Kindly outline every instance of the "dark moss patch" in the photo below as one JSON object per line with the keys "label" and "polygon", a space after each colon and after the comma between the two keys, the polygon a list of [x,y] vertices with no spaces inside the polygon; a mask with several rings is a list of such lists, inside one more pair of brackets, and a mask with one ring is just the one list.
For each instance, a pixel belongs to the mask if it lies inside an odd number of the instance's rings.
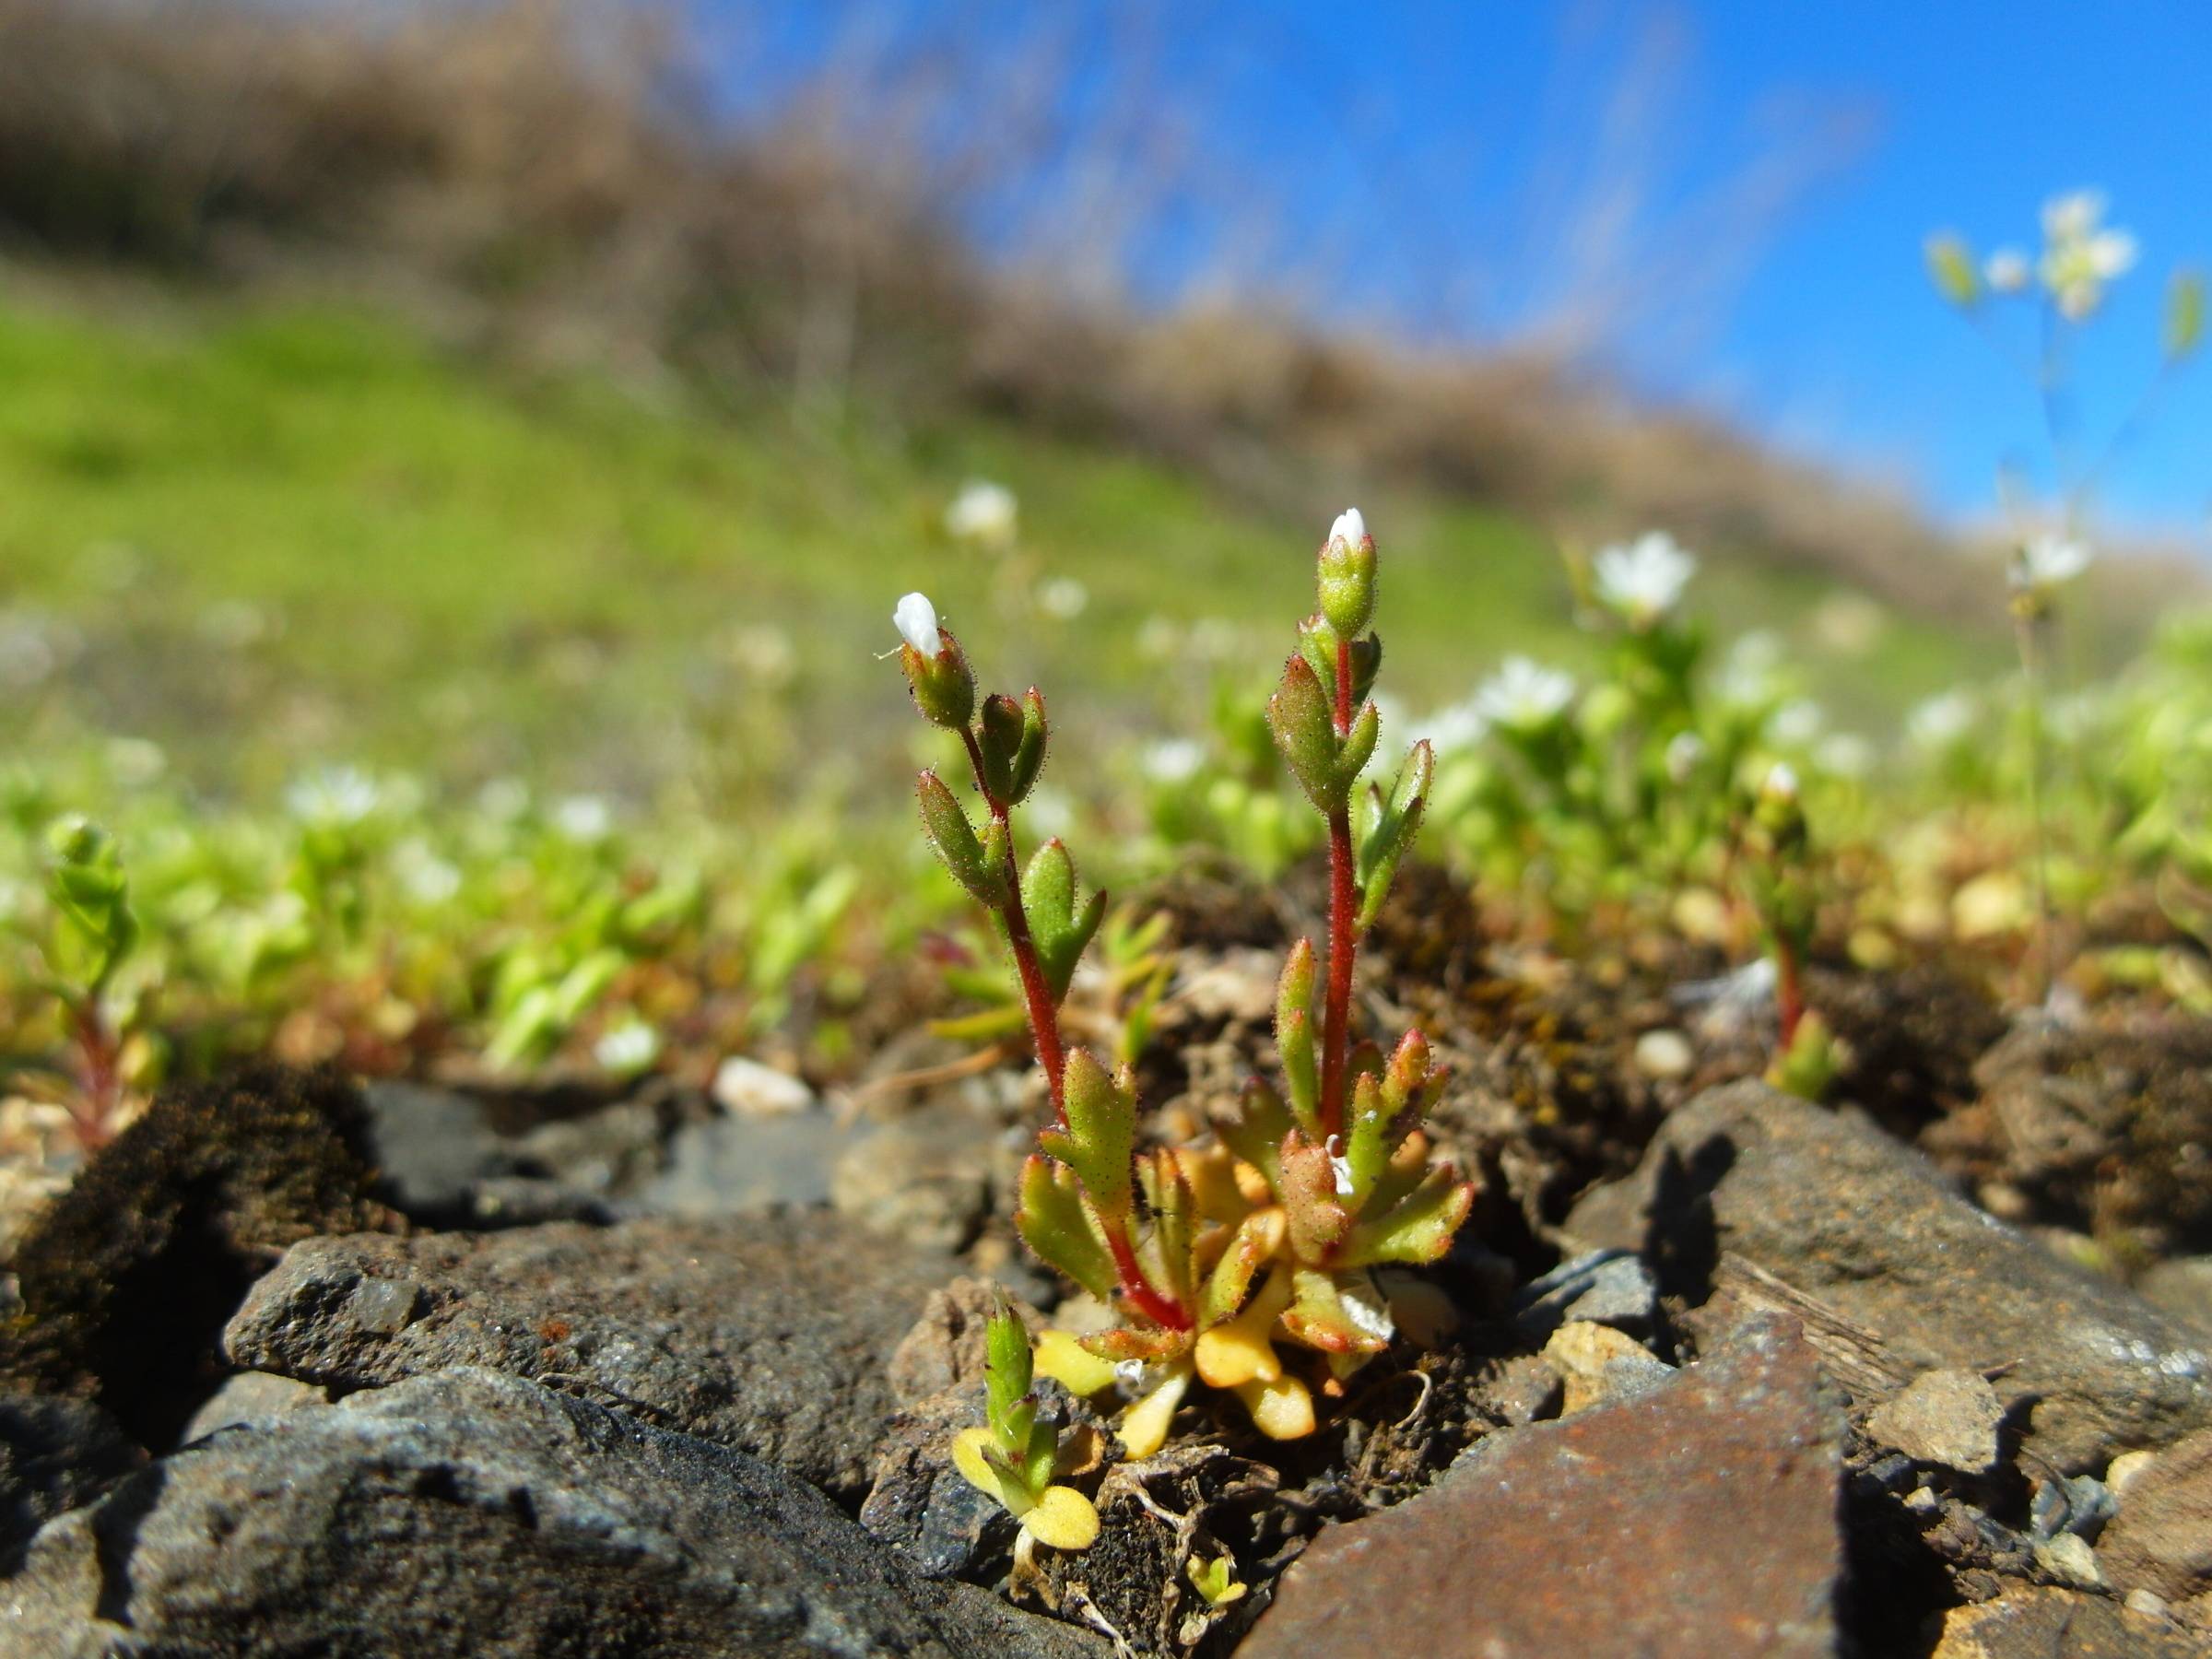
{"label": "dark moss patch", "polygon": [[221,1376],[218,1334],[251,1286],[286,1247],[312,1235],[365,1230],[382,1224],[385,1214],[371,1199],[367,1107],[343,1074],[258,1065],[215,1083],[173,1088],[95,1157],[26,1232],[14,1260],[21,1305],[0,1334],[0,1386],[93,1398],[148,1448],[166,1448]]}

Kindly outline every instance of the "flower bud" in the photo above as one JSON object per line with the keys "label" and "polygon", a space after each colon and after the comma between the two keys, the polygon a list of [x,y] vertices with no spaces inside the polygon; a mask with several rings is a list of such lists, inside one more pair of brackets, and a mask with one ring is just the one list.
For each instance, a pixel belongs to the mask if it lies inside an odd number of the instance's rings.
{"label": "flower bud", "polygon": [[928,720],[949,730],[966,731],[976,709],[974,677],[956,640],[939,625],[934,605],[921,593],[911,593],[901,597],[892,616],[901,638],[900,659],[918,707]]}
{"label": "flower bud", "polygon": [[1376,594],[1376,547],[1358,509],[1349,509],[1335,520],[1320,555],[1318,582],[1321,612],[1342,639],[1355,639],[1364,632],[1372,618]]}

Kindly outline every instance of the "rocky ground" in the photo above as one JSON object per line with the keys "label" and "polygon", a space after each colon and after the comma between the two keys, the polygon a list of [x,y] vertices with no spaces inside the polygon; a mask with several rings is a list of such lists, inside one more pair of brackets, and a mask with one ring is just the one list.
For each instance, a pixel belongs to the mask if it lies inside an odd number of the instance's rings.
{"label": "rocky ground", "polygon": [[[1488,935],[1463,892],[1420,879],[1378,929],[1361,995],[1379,1027],[1419,1022],[1457,1068],[1439,1135],[1484,1190],[1454,1254],[1433,1274],[1459,1323],[1360,1371],[1312,1440],[1278,1444],[1196,1397],[1158,1456],[1090,1469],[1101,1540],[1010,1584],[1010,1523],[948,1468],[952,1433],[982,1420],[981,1322],[997,1284],[1044,1320],[1077,1316],[1013,1243],[1010,1184],[1038,1108],[1020,1065],[974,1065],[901,1013],[866,1070],[821,1092],[749,1063],[727,1066],[714,1088],[371,1082],[266,1069],[166,1096],[17,1229],[0,1363],[0,1653],[31,1655],[1040,1654],[1900,1654],[1975,1659],[2212,1653],[2212,1027],[2125,1006],[2009,1016],[1943,968],[1816,975],[1812,996],[1853,1048],[1832,1106],[1766,1088],[1758,982],[1656,942],[1561,959]],[[1287,918],[1250,898],[1190,888],[1172,896],[1182,947],[1142,1074],[1163,1134],[1188,1128],[1270,1055],[1266,1021]],[[1227,1556],[1241,1594],[1208,1601],[1193,1572]],[[1046,1385],[1071,1423],[1091,1409]]]}

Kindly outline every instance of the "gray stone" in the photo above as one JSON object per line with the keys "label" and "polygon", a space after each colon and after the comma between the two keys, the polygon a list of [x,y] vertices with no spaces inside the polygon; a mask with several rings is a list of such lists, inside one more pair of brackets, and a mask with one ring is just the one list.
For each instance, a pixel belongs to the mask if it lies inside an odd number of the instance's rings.
{"label": "gray stone", "polygon": [[1568,1230],[1589,1244],[1643,1249],[1668,1290],[1701,1299],[1721,1253],[1733,1253],[1875,1331],[1900,1358],[1921,1367],[1982,1371],[2006,1365],[2005,1389],[2034,1402],[2026,1439],[2030,1449],[2068,1473],[2099,1468],[2119,1449],[2166,1444],[2212,1422],[2212,1364],[2203,1335],[2169,1318],[2126,1289],[2055,1258],[2030,1237],[1966,1203],[1930,1162],[1874,1127],[1751,1082],[1707,1092],[1669,1116],[1634,1176],[1588,1194],[1569,1218]]}
{"label": "gray stone", "polygon": [[1923,1374],[1867,1416],[1866,1432],[1876,1442],[1900,1452],[1917,1463],[1940,1465],[1970,1475],[1986,1474],[1996,1465],[2000,1453],[1999,1432],[2006,1409],[1989,1382],[1977,1372],[1938,1369]]}
{"label": "gray stone", "polygon": [[51,1518],[86,1503],[145,1464],[146,1453],[98,1406],[74,1397],[0,1394],[0,1574],[13,1571],[31,1536]]}
{"label": "gray stone", "polygon": [[1818,1358],[1792,1320],[1768,1315],[1741,1327],[1733,1345],[1639,1397],[1600,1405],[1569,1418],[1488,1436],[1487,1454],[1457,1465],[1428,1491],[1382,1512],[1325,1530],[1280,1581],[1274,1604],[1239,1651],[1245,1659],[1300,1659],[1319,1653],[1395,1653],[1502,1659],[1536,1655],[1828,1655],[1838,1641],[1831,1604],[1844,1562],[1838,1520],[1843,1419],[1821,1384]]}
{"label": "gray stone", "polygon": [[914,1572],[930,1579],[949,1578],[977,1570],[989,1556],[1001,1555],[1011,1546],[1016,1524],[1006,1510],[966,1480],[951,1465],[950,1449],[956,1435],[985,1421],[985,1395],[981,1385],[947,1392],[898,1411],[889,1420],[878,1449],[875,1484],[858,1513],[861,1524],[892,1548]]}
{"label": "gray stone", "polygon": [[1630,1397],[1660,1385],[1675,1374],[1673,1369],[1624,1333],[1589,1322],[1574,1321],[1558,1327],[1543,1349],[1543,1358],[1558,1373],[1563,1389],[1562,1414],[1571,1415],[1607,1399]]}
{"label": "gray stone", "polygon": [[465,1094],[404,1082],[372,1079],[361,1086],[371,1112],[371,1131],[382,1192],[395,1206],[414,1217],[460,1211],[471,1183],[484,1177],[510,1172],[512,1167],[502,1138],[494,1132],[484,1105]]}
{"label": "gray stone", "polygon": [[1053,1659],[1099,1649],[1000,1605],[918,1587],[885,1550],[819,1494],[779,1467],[496,1372],[463,1368],[214,1438],[129,1479],[104,1499],[46,1527],[0,1606],[0,1649],[62,1659],[271,1659],[302,1653],[488,1659],[561,1653],[711,1659],[727,1655]]}
{"label": "gray stone", "polygon": [[[834,1207],[878,1231],[892,1234],[921,1249],[947,1253],[963,1249],[973,1240],[990,1208],[994,1169],[1006,1160],[1005,1128],[997,1120],[955,1100],[929,1106],[860,1135],[836,1160],[830,1182]],[[1033,1143],[1032,1132],[1022,1133],[1024,1147]]]}
{"label": "gray stone", "polygon": [[1514,1300],[1514,1320],[1534,1341],[1541,1341],[1563,1323],[1573,1320],[1592,1322],[1641,1335],[1652,1333],[1658,1314],[1658,1285],[1649,1267],[1631,1251],[1601,1251],[1587,1253],[1563,1264],[1524,1288]]}
{"label": "gray stone", "polygon": [[296,1412],[329,1406],[332,1397],[325,1389],[266,1372],[242,1371],[230,1376],[194,1415],[179,1439],[184,1446],[229,1427],[264,1422]]}
{"label": "gray stone", "polygon": [[625,1213],[698,1218],[826,1204],[830,1197],[830,1171],[838,1151],[848,1143],[849,1134],[829,1112],[817,1111],[781,1116],[717,1119],[680,1125],[669,1143],[666,1168],[619,1206]]}
{"label": "gray stone", "polygon": [[2176,1318],[2207,1331],[2212,1331],[2212,1257],[2192,1256],[2166,1260],[2154,1265],[2136,1281],[2136,1289],[2145,1300]]}
{"label": "gray stone", "polygon": [[[900,1246],[827,1213],[707,1222],[638,1221],[603,1230],[564,1224],[488,1234],[312,1239],[297,1246],[254,1288],[224,1335],[234,1363],[344,1390],[387,1385],[406,1377],[472,1364],[552,1381],[682,1431],[783,1463],[814,1482],[856,1499],[868,1487],[879,1428],[892,1406],[886,1368],[930,1291],[955,1277],[954,1263]],[[407,1281],[417,1286],[414,1318],[398,1330],[364,1324],[353,1311],[366,1280]]]}

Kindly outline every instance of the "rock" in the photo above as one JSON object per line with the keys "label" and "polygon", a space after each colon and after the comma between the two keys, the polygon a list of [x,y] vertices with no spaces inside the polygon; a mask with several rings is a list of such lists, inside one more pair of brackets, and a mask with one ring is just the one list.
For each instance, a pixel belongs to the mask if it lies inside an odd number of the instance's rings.
{"label": "rock", "polygon": [[[993,1170],[1001,1161],[1003,1127],[994,1120],[955,1100],[929,1106],[860,1135],[837,1159],[831,1180],[831,1198],[836,1209],[877,1231],[893,1235],[921,1249],[941,1253],[958,1253],[972,1241],[990,1207]],[[1024,1130],[1025,1146],[1034,1137]]]}
{"label": "rock", "polygon": [[406,1082],[376,1080],[364,1085],[381,1194],[401,1212],[428,1224],[464,1218],[471,1207],[467,1197],[475,1182],[513,1172],[507,1144],[492,1128],[488,1112],[478,1100],[459,1092]]}
{"label": "rock", "polygon": [[2135,1288],[2144,1299],[2172,1316],[2205,1330],[2212,1332],[2212,1256],[2190,1256],[2166,1260],[2154,1265],[2136,1281]]}
{"label": "rock", "polygon": [[2071,1532],[2093,1542],[2116,1512],[2116,1502],[2108,1486],[2090,1476],[2045,1477],[2037,1482],[2030,1501],[2030,1532],[2035,1538],[2048,1540]]}
{"label": "rock", "polygon": [[848,1132],[827,1112],[812,1112],[795,1115],[717,1119],[681,1125],[670,1140],[665,1169],[621,1206],[625,1213],[698,1218],[761,1212],[779,1206],[810,1206],[828,1203],[831,1193],[830,1172],[837,1152],[849,1141]]}
{"label": "rock", "polygon": [[1640,1335],[1652,1332],[1658,1315],[1658,1286],[1648,1266],[1632,1252],[1593,1252],[1565,1263],[1529,1284],[1514,1298],[1515,1321],[1532,1340],[1542,1340],[1566,1320],[1594,1322]]}
{"label": "rock", "polygon": [[1945,1617],[1941,1637],[1930,1659],[2203,1659],[2199,1641],[2170,1620],[2124,1607],[2102,1596],[2058,1587],[2039,1586],[2014,1590],[1994,1600],[1951,1609]]}
{"label": "rock", "polygon": [[969,1598],[921,1591],[875,1541],[816,1491],[776,1466],[496,1372],[464,1368],[348,1398],[335,1406],[237,1430],[181,1453],[41,1532],[0,1611],[0,1645],[12,1653],[126,1659],[270,1659],[304,1653],[492,1659],[556,1653],[677,1656],[915,1654],[939,1659],[1076,1653],[1055,1629]]}
{"label": "rock", "polygon": [[2160,1453],[2155,1462],[2124,1482],[2115,1518],[2100,1537],[2100,1553],[2112,1582],[2124,1589],[2147,1588],[2173,1601],[2212,1591],[2212,1431],[2194,1435]]}
{"label": "rock", "polygon": [[1989,1382],[1977,1372],[1938,1369],[1917,1377],[1903,1391],[1870,1413],[1865,1427],[1870,1439],[1901,1453],[1917,1463],[1939,1465],[1970,1475],[1986,1474],[1996,1465],[2000,1453],[1999,1432],[2006,1409]]}
{"label": "rock", "polygon": [[2087,1589],[2101,1589],[2106,1582],[2094,1549],[2083,1537],[2071,1532],[2032,1544],[2034,1560],[2044,1572],[2058,1582]]}
{"label": "rock", "polygon": [[[638,1220],[605,1230],[562,1225],[488,1234],[316,1239],[297,1247],[254,1288],[224,1336],[236,1363],[339,1389],[383,1386],[411,1376],[476,1364],[531,1378],[552,1378],[663,1425],[784,1464],[816,1483],[857,1500],[869,1482],[877,1431],[892,1406],[886,1368],[929,1292],[954,1276],[954,1263],[896,1245],[826,1213],[704,1222]],[[394,1328],[391,1310],[406,1293],[377,1289],[383,1281],[414,1286],[406,1321]]]}
{"label": "rock", "polygon": [[896,1349],[888,1373],[892,1394],[900,1406],[910,1406],[949,1391],[982,1385],[984,1374],[988,1321],[1003,1302],[1020,1314],[1032,1334],[1042,1328],[1043,1321],[1034,1309],[1008,1296],[990,1279],[966,1277],[930,1293],[919,1316]]}
{"label": "rock", "polygon": [[806,1112],[818,1106],[814,1093],[802,1079],[741,1055],[725,1059],[717,1069],[710,1090],[714,1100],[727,1112],[744,1118],[767,1119]]}
{"label": "rock", "polygon": [[260,1371],[241,1371],[230,1377],[199,1409],[179,1438],[184,1446],[227,1428],[253,1423],[329,1405],[332,1398],[325,1388]]}
{"label": "rock", "polygon": [[97,1153],[27,1232],[14,1257],[22,1312],[0,1330],[0,1388],[90,1395],[147,1448],[167,1448],[223,1375],[217,1337],[256,1278],[286,1246],[318,1233],[359,1231],[388,1219],[373,1198],[367,1110],[359,1093],[336,1071],[304,1073],[264,1064],[215,1084],[166,1088],[142,1115]]}
{"label": "rock", "polygon": [[53,1517],[87,1503],[146,1463],[146,1453],[97,1406],[74,1398],[22,1394],[0,1395],[0,1577],[17,1571],[23,1550],[38,1529]]}
{"label": "rock", "polygon": [[1820,1381],[1817,1356],[1791,1320],[1767,1316],[1741,1326],[1734,1344],[1641,1395],[1603,1404],[1569,1418],[1493,1435],[1426,1492],[1382,1512],[1325,1530],[1280,1581],[1274,1603],[1239,1653],[1246,1659],[1301,1659],[1310,1654],[1361,1652],[1507,1659],[1528,1655],[1830,1654],[1838,1641],[1830,1605],[1844,1564],[1838,1518],[1843,1422]]}
{"label": "rock", "polygon": [[2006,1390],[2034,1399],[2026,1444],[2067,1472],[2100,1467],[2120,1448],[2162,1446],[2212,1422],[2212,1364],[2202,1337],[2118,1286],[2059,1261],[2029,1236],[1970,1206],[1926,1159],[1868,1124],[1748,1082],[1703,1094],[1669,1116],[1634,1176],[1588,1194],[1568,1218],[1568,1231],[1589,1244],[1645,1249],[1665,1289],[1701,1301],[1722,1252],[1733,1253],[1875,1331],[1900,1359],[1922,1367],[1976,1371],[2006,1364]]}
{"label": "rock", "polygon": [[1477,1398],[1497,1420],[1515,1429],[1555,1413],[1563,1394],[1559,1372],[1540,1355],[1512,1355],[1491,1363],[1485,1371]]}
{"label": "rock", "polygon": [[2135,1482],[2159,1462],[2159,1453],[2138,1451],[2123,1453],[2113,1459],[2106,1473],[2105,1481],[2116,1500],[2124,1501]]}
{"label": "rock", "polygon": [[985,1395],[981,1385],[947,1391],[894,1413],[878,1445],[875,1482],[858,1514],[862,1525],[893,1549],[911,1570],[928,1579],[952,1578],[979,1569],[989,1556],[1003,1554],[1011,1545],[1016,1524],[1006,1510],[967,1481],[951,1466],[950,1447],[957,1434],[985,1420]]}
{"label": "rock", "polygon": [[1674,1374],[1674,1369],[1656,1358],[1634,1339],[1607,1326],[1578,1321],[1561,1325],[1547,1343],[1542,1357],[1559,1375],[1563,1390],[1561,1415],[1571,1415],[1607,1399],[1631,1397],[1662,1383]]}

